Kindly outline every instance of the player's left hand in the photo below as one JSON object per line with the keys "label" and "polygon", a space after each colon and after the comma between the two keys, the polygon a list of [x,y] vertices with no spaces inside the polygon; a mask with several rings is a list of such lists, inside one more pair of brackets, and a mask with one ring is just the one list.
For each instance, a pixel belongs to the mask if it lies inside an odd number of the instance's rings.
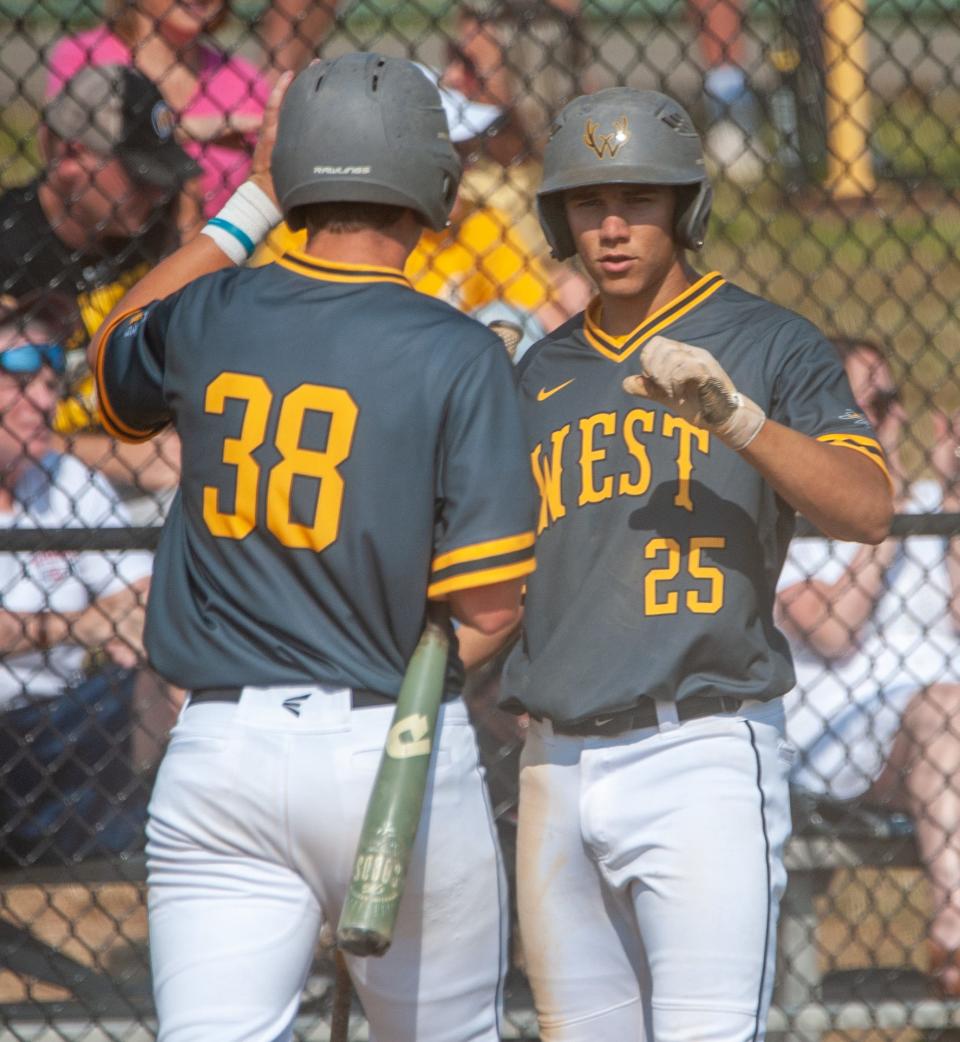
{"label": "player's left hand", "polygon": [[272,90],[264,111],[257,143],[254,151],[249,179],[258,185],[280,209],[275,191],[271,171],[271,158],[276,139],[280,108],[284,97],[294,77],[294,72],[285,72],[277,81]]}
{"label": "player's left hand", "polygon": [[764,411],[748,397],[738,392],[727,373],[709,352],[699,347],[658,335],[652,338],[643,348],[640,358],[642,373],[624,378],[623,387],[630,394],[647,397],[662,404],[688,421],[713,433],[732,449],[739,451],[747,447],[760,431],[766,419]]}

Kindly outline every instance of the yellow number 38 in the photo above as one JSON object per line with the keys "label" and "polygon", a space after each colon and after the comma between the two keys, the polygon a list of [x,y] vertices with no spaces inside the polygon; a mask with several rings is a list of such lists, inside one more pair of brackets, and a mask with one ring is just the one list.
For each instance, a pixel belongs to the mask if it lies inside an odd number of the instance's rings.
{"label": "yellow number 38", "polygon": [[[349,457],[359,410],[349,393],[341,388],[305,383],[292,390],[281,400],[274,443],[282,458],[269,470],[267,481],[267,528],[283,546],[320,551],[337,540],[344,489],[343,479],[337,468]],[[224,371],[207,386],[204,403],[205,413],[223,414],[229,399],[246,403],[239,438],[224,438],[222,461],[236,469],[233,511],[220,510],[222,490],[210,485],[203,488],[203,518],[212,535],[241,540],[255,529],[261,467],[252,454],[265,442],[273,394],[261,376]],[[312,525],[290,521],[291,495],[295,477],[317,478],[318,490]],[[305,417],[308,412],[326,413],[330,418],[326,448],[321,451],[299,445]]]}

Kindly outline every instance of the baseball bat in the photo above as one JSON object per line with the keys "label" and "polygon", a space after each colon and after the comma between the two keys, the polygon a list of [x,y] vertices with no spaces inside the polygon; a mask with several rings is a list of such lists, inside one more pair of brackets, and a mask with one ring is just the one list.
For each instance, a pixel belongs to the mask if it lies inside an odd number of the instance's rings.
{"label": "baseball bat", "polygon": [[[336,933],[337,947],[360,957],[383,955],[389,948],[404,887],[411,852],[420,819],[440,703],[443,697],[449,648],[448,630],[449,608],[441,602],[428,602],[426,625],[406,671],[361,830],[350,882]],[[512,360],[523,332],[519,324],[499,319],[488,325],[499,337]]]}
{"label": "baseball bat", "polygon": [[357,956],[382,956],[390,946],[424,798],[440,703],[443,697],[449,646],[447,627],[449,613],[445,603],[428,602],[426,625],[405,673],[361,831],[351,879],[336,933],[338,947]]}

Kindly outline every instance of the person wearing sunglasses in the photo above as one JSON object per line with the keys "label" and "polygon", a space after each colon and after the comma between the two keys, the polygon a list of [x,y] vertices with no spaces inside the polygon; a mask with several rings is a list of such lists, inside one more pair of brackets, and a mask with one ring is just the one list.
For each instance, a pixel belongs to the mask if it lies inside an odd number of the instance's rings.
{"label": "person wearing sunglasses", "polygon": [[[146,792],[131,770],[131,762],[146,766],[147,746],[161,723],[154,719],[145,730],[137,724],[142,706],[164,707],[154,675],[141,671],[144,603],[152,563],[146,553],[68,553],[39,548],[0,555],[0,823],[0,865],[26,865],[123,850],[138,842],[145,816]],[[0,298],[0,529],[96,528],[129,524],[125,509],[107,482],[72,456],[53,451],[52,419],[66,369],[62,318],[69,302]]]}
{"label": "person wearing sunglasses", "polygon": [[[943,995],[960,997],[960,663],[957,621],[960,617],[960,551],[940,537],[919,535],[903,539],[891,538],[876,546],[837,543],[818,538],[793,541],[778,590],[779,623],[790,639],[798,684],[786,701],[787,735],[799,752],[792,779],[799,789],[837,801],[859,801],[908,811],[914,819],[920,855],[930,881],[934,902],[929,935],[930,968]],[[855,398],[884,448],[897,498],[897,513],[960,511],[960,422],[935,414],[935,443],[928,457],[934,480],[911,481],[901,457],[908,420],[888,363],[877,345],[863,339],[836,339]]]}
{"label": "person wearing sunglasses", "polygon": [[[0,256],[0,293],[20,298],[56,287],[68,296],[74,327],[65,336],[69,347],[82,347],[124,290],[177,245],[176,215],[182,188],[201,171],[174,136],[175,118],[155,85],[134,69],[109,65],[80,69],[45,107],[37,137],[43,169],[38,177],[22,185],[9,187],[0,197],[0,224],[4,231]],[[70,450],[123,484],[139,486],[139,491],[165,489],[177,484],[177,444],[171,437],[161,459],[155,446],[119,450],[100,431],[90,374],[71,366],[71,379],[56,410],[55,429],[70,440]]]}

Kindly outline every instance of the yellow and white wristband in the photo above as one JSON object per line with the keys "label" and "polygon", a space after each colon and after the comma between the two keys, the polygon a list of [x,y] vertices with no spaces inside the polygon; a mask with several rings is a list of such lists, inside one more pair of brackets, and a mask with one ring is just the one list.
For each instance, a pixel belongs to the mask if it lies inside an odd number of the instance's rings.
{"label": "yellow and white wristband", "polygon": [[253,181],[245,181],[233,194],[216,216],[209,219],[200,233],[211,238],[222,251],[236,264],[241,264],[251,257],[259,244],[282,219],[281,212],[265,192]]}

